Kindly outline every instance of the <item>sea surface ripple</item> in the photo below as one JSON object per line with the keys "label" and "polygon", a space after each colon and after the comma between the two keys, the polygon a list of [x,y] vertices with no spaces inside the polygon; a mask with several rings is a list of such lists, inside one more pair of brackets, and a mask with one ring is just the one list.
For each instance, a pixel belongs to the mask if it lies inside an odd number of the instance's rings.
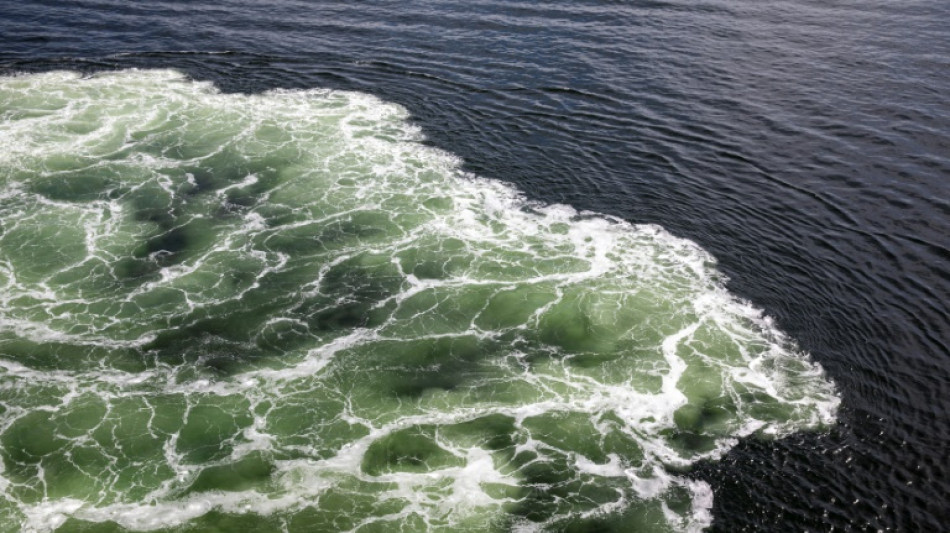
{"label": "sea surface ripple", "polygon": [[513,184],[530,200],[604,213],[634,224],[657,224],[673,235],[696,242],[715,257],[731,292],[763,309],[833,380],[842,399],[837,424],[827,433],[796,434],[776,441],[743,440],[719,462],[697,465],[688,473],[713,488],[713,530],[786,530],[938,530],[944,528],[950,482],[946,441],[950,440],[950,118],[946,96],[950,89],[950,4],[937,0],[886,1],[683,1],[538,3],[427,1],[406,5],[389,2],[153,2],[133,5],[115,1],[30,1],[4,3],[0,16],[0,69],[5,74],[67,70],[87,73],[130,68],[174,68],[233,93],[261,93],[275,88],[359,91],[405,107],[429,144],[460,157],[464,171]]}

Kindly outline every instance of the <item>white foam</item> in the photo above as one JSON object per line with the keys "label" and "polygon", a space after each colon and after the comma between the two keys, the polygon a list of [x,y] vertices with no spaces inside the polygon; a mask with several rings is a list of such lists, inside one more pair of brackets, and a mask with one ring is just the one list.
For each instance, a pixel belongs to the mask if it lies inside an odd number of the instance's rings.
{"label": "white foam", "polygon": [[[214,510],[230,513],[282,514],[315,503],[346,479],[380,485],[378,498],[405,502],[404,510],[388,517],[365,517],[361,523],[404,519],[413,513],[437,528],[471,516],[501,514],[510,499],[491,496],[488,486],[520,486],[519,472],[488,450],[438,442],[462,464],[423,472],[364,473],[361,465],[372,444],[405,428],[456,424],[495,414],[512,418],[519,433],[513,452],[570,456],[574,474],[627,482],[618,495],[587,514],[616,512],[634,501],[659,501],[671,528],[695,532],[711,524],[712,491],[709,485],[670,474],[665,467],[720,457],[745,435],[782,433],[834,423],[838,399],[819,366],[807,360],[761,311],[728,293],[710,255],[694,243],[650,225],[638,225],[561,205],[532,204],[510,185],[462,173],[458,157],[421,145],[422,131],[406,122],[406,110],[368,95],[327,90],[277,91],[251,96],[222,94],[210,84],[191,82],[175,71],[123,71],[81,80],[72,72],[20,76],[21,88],[0,87],[24,98],[44,93],[67,103],[46,115],[0,124],[0,168],[28,169],[55,155],[69,156],[97,150],[115,157],[127,150],[129,195],[154,185],[193,220],[212,218],[213,210],[181,192],[200,186],[195,174],[166,172],[206,163],[213,156],[254,145],[256,132],[266,124],[279,124],[301,159],[285,170],[295,176],[265,193],[256,204],[220,224],[221,238],[187,260],[157,269],[157,275],[116,298],[134,306],[140,299],[177,291],[181,299],[119,319],[108,297],[86,297],[82,283],[27,282],[10,257],[0,257],[0,332],[35,342],[139,350],[177,319],[228,303],[241,302],[274,276],[308,261],[320,266],[314,279],[287,289],[287,307],[263,323],[272,328],[286,323],[307,331],[307,321],[294,315],[296,304],[331,296],[327,277],[336,269],[368,256],[390,257],[400,287],[373,304],[373,311],[393,310],[378,328],[356,327],[335,336],[320,337],[271,364],[253,365],[233,375],[213,376],[158,359],[147,371],[133,372],[99,366],[74,370],[36,370],[16,360],[0,357],[0,402],[10,410],[0,417],[4,429],[33,409],[66,410],[76,399],[94,395],[106,403],[161,394],[181,399],[188,409],[233,397],[246,400],[252,421],[229,438],[230,454],[210,465],[189,465],[178,448],[178,431],[163,441],[163,465],[173,473],[141,500],[98,505],[69,498],[28,503],[20,500],[10,479],[0,479],[0,492],[21,510],[25,531],[55,531],[69,516],[143,531],[178,526]],[[490,399],[467,401],[465,386],[410,400],[394,400],[388,411],[347,401],[336,419],[365,429],[367,433],[330,451],[286,443],[268,430],[268,415],[299,391],[334,390],[334,379],[346,374],[360,350],[390,342],[466,337],[512,343],[491,369],[532,391],[533,397],[517,402]],[[558,346],[544,346],[551,357],[537,361],[509,336],[513,330],[527,339],[574,293],[606,301],[589,320],[620,320],[624,297],[641,291],[676,309],[642,327],[663,337],[651,349],[656,361],[600,374],[570,364],[579,354]],[[129,255],[155,228],[132,218],[125,200],[98,200],[81,204],[52,200],[1,174],[0,215],[4,224],[42,216],[81,220],[86,257],[59,272],[96,259],[107,265]],[[680,386],[693,360],[702,360],[735,403],[738,414],[727,434],[710,434],[713,449],[686,454],[665,435],[676,430],[675,413],[691,400]],[[420,324],[445,322],[438,305],[401,314],[415,299],[432,292],[442,305],[479,288],[496,295],[529,287],[553,296],[519,324],[494,331],[478,325],[489,304],[459,323],[430,331]],[[636,443],[644,456],[635,464],[613,452],[604,463],[556,446],[525,429],[527,419],[561,414],[586,415],[597,432],[617,431]],[[181,496],[203,467],[227,465],[251,454],[290,451],[310,458],[275,461],[274,490],[213,491]],[[133,150],[139,127],[185,136],[193,134],[190,117],[202,117],[230,136],[191,158]],[[397,229],[382,238],[356,236],[301,258],[279,249],[279,237],[294,233],[314,239],[364,213],[380,214]],[[443,253],[443,277],[416,275],[405,253],[454,239],[463,243],[462,251]],[[735,387],[738,383],[796,409],[789,421],[755,419]],[[23,407],[12,393],[36,386],[55,386],[64,396],[39,407]],[[732,361],[696,348],[705,329],[712,328],[736,347]],[[228,193],[262,184],[262,174],[251,172],[212,193],[214,209],[226,208]],[[253,279],[228,292],[220,265],[238,257]],[[80,113],[94,113],[101,106],[97,127],[80,135],[68,136],[62,126]],[[692,504],[687,517],[670,510],[663,499],[675,488],[688,490]],[[627,371],[659,377],[659,390],[640,387]],[[803,367],[792,375],[805,385],[790,383],[781,362],[793,360]],[[452,209],[428,209],[424,200],[450,196]],[[294,215],[278,223],[265,209],[277,206]],[[107,309],[88,313],[64,310],[66,304]],[[617,346],[641,334],[629,323]],[[516,524],[514,530],[541,528],[546,524]],[[331,180],[351,178],[348,192]],[[420,216],[421,221],[405,222],[401,215]],[[30,299],[26,312],[13,303]],[[484,382],[474,381],[472,399]],[[351,296],[336,296],[338,306]],[[462,266],[448,267],[454,257]]]}

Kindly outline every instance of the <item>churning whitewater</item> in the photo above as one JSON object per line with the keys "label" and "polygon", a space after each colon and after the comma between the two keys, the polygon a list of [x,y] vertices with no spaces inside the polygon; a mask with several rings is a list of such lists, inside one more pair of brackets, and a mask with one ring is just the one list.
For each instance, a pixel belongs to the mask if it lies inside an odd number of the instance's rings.
{"label": "churning whitewater", "polygon": [[743,435],[773,436],[833,424],[838,400],[827,377],[755,308],[729,294],[711,256],[695,244],[652,226],[526,201],[509,185],[465,174],[455,157],[425,145],[403,108],[365,94],[323,90],[228,94],[172,71],[130,71],[93,75],[60,72],[0,78],[0,523],[5,531],[207,529],[258,531],[530,531],[608,520],[631,531],[697,531],[711,523],[712,490],[685,475],[695,461],[719,457]]}

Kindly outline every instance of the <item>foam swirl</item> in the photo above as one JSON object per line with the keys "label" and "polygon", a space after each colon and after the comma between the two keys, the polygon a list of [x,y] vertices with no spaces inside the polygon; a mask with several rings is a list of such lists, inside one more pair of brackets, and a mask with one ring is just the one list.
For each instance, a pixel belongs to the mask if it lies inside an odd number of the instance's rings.
{"label": "foam swirl", "polygon": [[465,174],[453,156],[426,146],[404,109],[368,95],[324,90],[224,94],[172,71],[130,71],[91,76],[60,72],[0,79],[0,453],[2,460],[0,522],[33,532],[104,521],[132,530],[209,525],[231,519],[287,529],[526,530],[606,519],[635,530],[699,530],[710,523],[710,487],[675,473],[701,459],[717,457],[743,436],[783,434],[833,423],[838,400],[820,367],[802,354],[758,310],[728,293],[709,253],[660,229],[556,205],[528,203],[509,185]]}

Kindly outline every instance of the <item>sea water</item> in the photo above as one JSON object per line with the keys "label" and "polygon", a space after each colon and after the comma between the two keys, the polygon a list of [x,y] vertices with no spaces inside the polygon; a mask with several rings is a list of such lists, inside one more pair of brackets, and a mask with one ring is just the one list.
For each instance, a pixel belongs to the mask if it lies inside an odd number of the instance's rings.
{"label": "sea water", "polygon": [[526,200],[510,185],[464,173],[456,157],[428,146],[404,109],[367,94],[316,89],[229,95],[173,71],[130,70],[89,76],[60,72],[0,78],[0,521],[5,531],[208,529],[278,531],[461,531],[564,529],[602,521],[638,531],[697,531],[711,523],[711,487],[688,476],[690,465],[718,458],[743,436],[772,437],[833,424],[839,399],[823,371],[755,307],[729,293],[710,253],[658,227]]}

